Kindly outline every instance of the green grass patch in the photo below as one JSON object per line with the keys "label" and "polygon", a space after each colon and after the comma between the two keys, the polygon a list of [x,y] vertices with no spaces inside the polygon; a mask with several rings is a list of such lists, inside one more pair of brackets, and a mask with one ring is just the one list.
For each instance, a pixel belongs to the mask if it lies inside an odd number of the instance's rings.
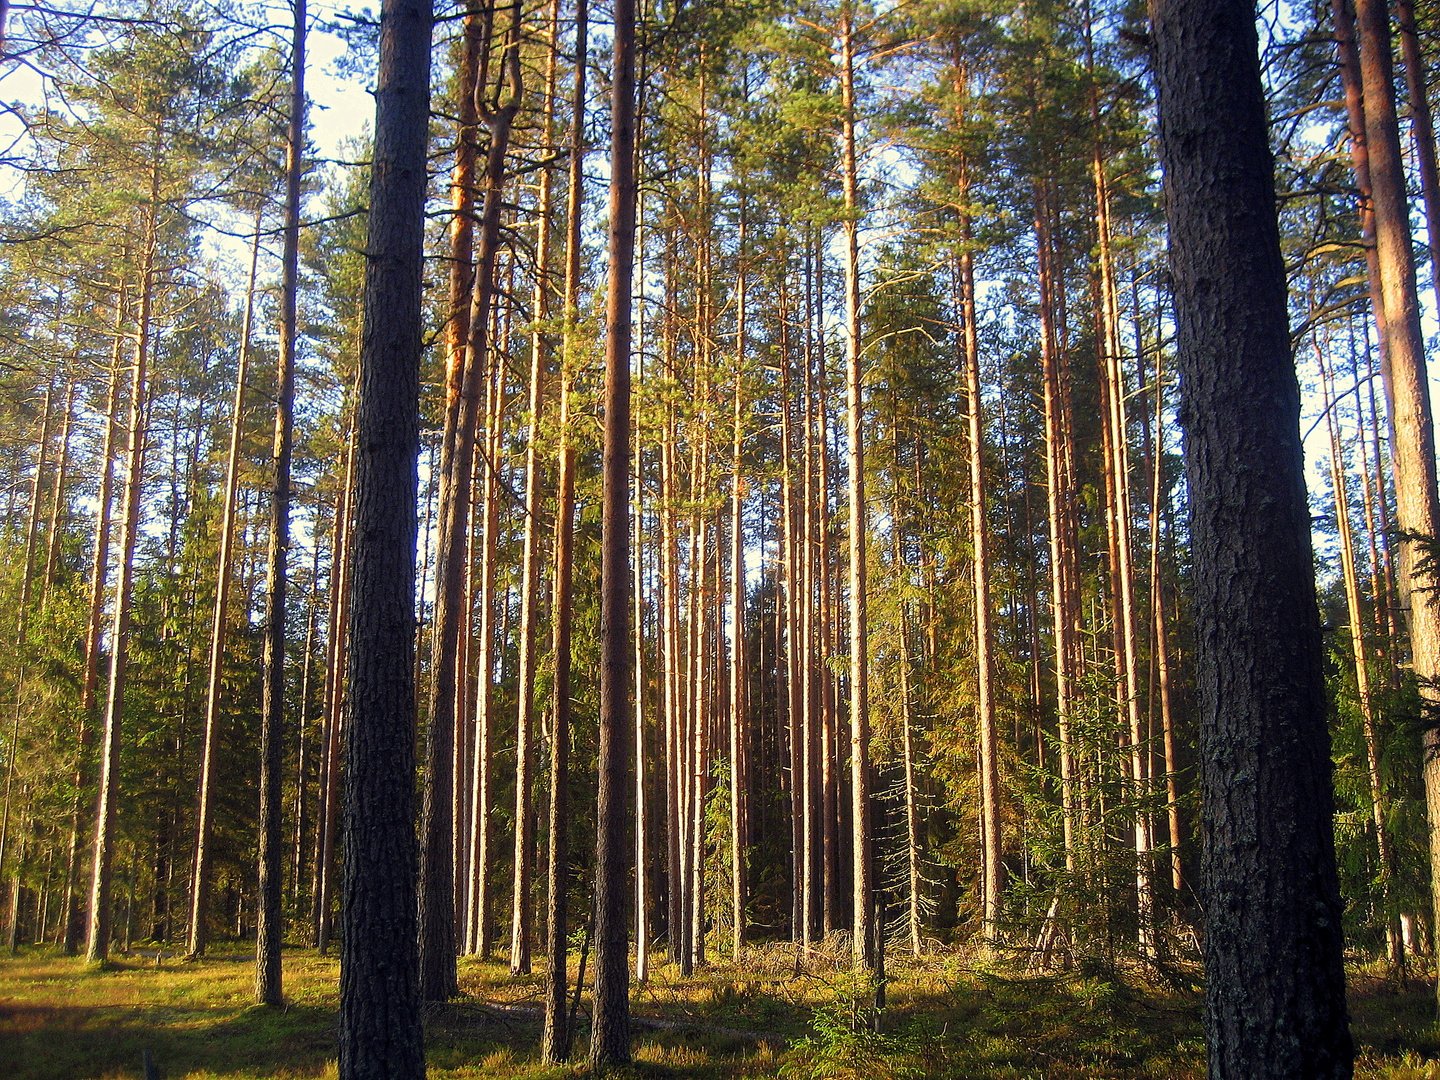
{"label": "green grass patch", "polygon": [[[815,955],[798,965],[793,948],[774,945],[746,956],[740,965],[717,961],[684,980],[670,964],[654,964],[650,981],[633,992],[635,1077],[752,1078],[902,1080],[912,1077],[1055,1078],[1151,1077],[1180,1080],[1205,1075],[1199,992],[1152,985],[1132,974],[1025,977],[967,963],[956,955],[892,962],[886,1009],[875,1018],[869,1012],[873,988],[858,987],[843,965]],[[253,1006],[253,960],[247,949],[231,945],[198,962],[122,957],[102,971],[43,948],[0,960],[0,1074],[20,1080],[139,1077],[147,1051],[168,1080],[334,1077],[338,962],[305,949],[286,950],[285,1009]],[[543,1067],[537,1057],[542,988],[539,977],[512,978],[504,964],[466,959],[460,964],[461,998],[426,1011],[428,1073],[439,1080],[553,1080],[586,1075],[583,1066]],[[1390,1080],[1440,1080],[1440,1033],[1430,984],[1414,980],[1403,989],[1363,971],[1352,975],[1351,1010],[1359,1052],[1357,1076]],[[574,1055],[584,1060],[587,1002],[581,1009]]]}

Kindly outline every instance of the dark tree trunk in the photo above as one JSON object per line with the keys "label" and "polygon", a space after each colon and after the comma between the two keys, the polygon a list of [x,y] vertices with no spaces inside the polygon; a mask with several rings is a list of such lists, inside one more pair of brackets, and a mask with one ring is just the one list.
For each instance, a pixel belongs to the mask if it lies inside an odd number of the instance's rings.
{"label": "dark tree trunk", "polygon": [[1207,1045],[1211,1077],[1349,1077],[1354,1057],[1346,1016],[1341,909],[1334,860],[1330,750],[1307,504],[1298,431],[1299,397],[1293,365],[1253,4],[1245,0],[1156,0],[1153,11],[1163,167],[1170,225],[1193,543],[1203,811]]}
{"label": "dark tree trunk", "polygon": [[430,0],[386,0],[381,9],[380,60],[365,283],[357,425],[356,488],[348,674],[350,710],[346,731],[339,1074],[346,1080],[424,1077],[417,935],[417,847],[414,817],[414,607],[421,318],[421,277],[433,6]]}
{"label": "dark tree trunk", "polygon": [[567,969],[567,907],[569,848],[568,768],[571,704],[571,624],[575,491],[575,456],[570,437],[570,393],[581,270],[581,221],[585,149],[585,107],[588,18],[587,0],[577,0],[575,7],[575,67],[569,147],[570,155],[566,204],[564,328],[559,401],[559,468],[555,534],[555,563],[553,613],[553,720],[550,782],[549,842],[547,864],[547,959],[544,1020],[541,1043],[541,1060],[550,1065],[567,1060],[570,1043],[566,1011]]}
{"label": "dark tree trunk", "polygon": [[596,962],[590,1062],[595,1069],[629,1062],[627,874],[631,846],[626,843],[626,796],[630,733],[629,528],[631,303],[636,215],[635,150],[635,0],[616,0],[614,14],[611,181],[609,204],[609,268],[607,293],[602,506],[601,663],[596,862]]}
{"label": "dark tree trunk", "polygon": [[279,363],[273,449],[274,467],[265,605],[259,817],[260,822],[256,942],[256,1002],[279,1006],[282,1002],[281,946],[283,937],[281,858],[284,846],[282,830],[286,613],[296,332],[297,328],[298,250],[304,128],[305,0],[295,0],[291,64],[291,100],[287,152]]}

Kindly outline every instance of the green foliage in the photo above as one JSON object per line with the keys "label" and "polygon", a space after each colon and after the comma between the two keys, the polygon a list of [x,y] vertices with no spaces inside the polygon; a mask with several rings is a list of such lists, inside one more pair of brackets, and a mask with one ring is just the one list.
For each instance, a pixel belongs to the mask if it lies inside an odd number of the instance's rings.
{"label": "green foliage", "polygon": [[877,985],[872,975],[853,973],[845,977],[834,1000],[815,1007],[810,1025],[813,1033],[795,1042],[780,1066],[780,1076],[786,1080],[915,1080],[927,1074],[922,1054],[923,1043],[916,1035],[890,1032],[883,1028],[885,1010],[875,1005]]}

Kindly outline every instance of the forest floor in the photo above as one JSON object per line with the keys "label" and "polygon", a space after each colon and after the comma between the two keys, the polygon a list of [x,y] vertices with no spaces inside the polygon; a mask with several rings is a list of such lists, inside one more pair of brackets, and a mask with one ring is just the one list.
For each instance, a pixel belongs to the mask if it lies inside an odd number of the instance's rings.
{"label": "forest floor", "polygon": [[[683,982],[669,965],[659,964],[633,997],[635,1077],[852,1077],[874,1080],[915,1077],[1152,1077],[1176,1080],[1204,1075],[1197,988],[1153,985],[1126,975],[1021,976],[980,969],[959,955],[892,964],[880,1034],[853,1035],[849,1021],[854,989],[841,961],[818,958],[797,975],[791,946],[755,948],[740,966],[718,961]],[[337,961],[306,949],[286,950],[284,1010],[253,1006],[253,956],[232,945],[197,963],[139,950],[100,971],[41,947],[0,961],[0,1075],[21,1079],[142,1077],[146,1054],[164,1078],[333,1077],[336,1051]],[[557,1078],[584,1075],[584,1068],[544,1068],[538,1062],[541,977],[510,978],[506,964],[465,959],[460,966],[462,997],[427,1012],[427,1058],[432,1078]],[[1350,1003],[1361,1077],[1440,1080],[1440,1026],[1433,1018],[1433,990],[1417,979],[1404,990],[1367,971],[1352,971]],[[584,1058],[584,1006],[574,1057]]]}

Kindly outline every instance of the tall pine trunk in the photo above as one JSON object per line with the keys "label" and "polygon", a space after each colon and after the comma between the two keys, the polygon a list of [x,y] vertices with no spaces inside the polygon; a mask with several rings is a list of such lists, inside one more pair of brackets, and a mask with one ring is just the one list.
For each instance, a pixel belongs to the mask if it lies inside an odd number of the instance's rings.
{"label": "tall pine trunk", "polygon": [[282,1003],[281,950],[283,935],[281,859],[284,845],[282,827],[285,694],[285,662],[290,500],[298,289],[300,209],[305,111],[304,85],[306,0],[294,0],[294,26],[291,50],[291,98],[286,163],[286,181],[279,353],[273,447],[273,481],[266,581],[260,754],[259,839],[256,940],[256,1003],[277,1006]]}
{"label": "tall pine trunk", "polygon": [[604,420],[602,475],[601,665],[595,902],[596,957],[590,1062],[596,1070],[630,1062],[628,923],[625,912],[630,844],[626,844],[626,796],[630,731],[629,534],[631,305],[637,196],[635,174],[636,78],[636,16],[634,0],[615,0],[614,13],[611,180],[609,206],[609,266],[606,305]]}
{"label": "tall pine trunk", "polygon": [[570,1043],[566,1009],[568,938],[569,835],[569,757],[571,702],[571,649],[575,481],[575,455],[571,440],[571,389],[578,348],[578,305],[581,282],[581,210],[583,202],[585,103],[588,20],[588,0],[577,0],[575,11],[575,61],[567,184],[564,292],[564,337],[560,372],[557,505],[556,509],[553,619],[553,715],[550,780],[549,844],[547,862],[547,961],[541,1059],[549,1065],[567,1061]]}
{"label": "tall pine trunk", "polygon": [[214,799],[215,744],[218,733],[230,591],[233,578],[234,549],[240,452],[244,425],[244,406],[253,320],[263,210],[257,210],[231,414],[225,484],[221,512],[221,525],[214,608],[212,618],[205,720],[203,727],[195,846],[191,872],[191,903],[187,951],[192,958],[204,955],[208,937],[207,916],[210,881],[210,846]]}
{"label": "tall pine trunk", "polygon": [[99,795],[96,818],[87,956],[88,961],[104,963],[108,958],[112,924],[111,900],[117,803],[119,796],[119,769],[131,608],[134,586],[134,558],[142,510],[141,501],[148,409],[151,334],[157,273],[159,158],[151,165],[151,185],[140,270],[140,297],[130,395],[129,445],[121,517],[121,539],[111,636],[111,660],[100,755]]}
{"label": "tall pine trunk", "polygon": [[[549,263],[551,228],[552,169],[542,166],[536,208],[535,278],[532,315],[536,325],[532,331],[525,469],[525,515],[523,538],[516,750],[516,795],[511,957],[511,974],[529,974],[531,965],[534,822],[533,797],[534,752],[535,644],[539,602],[539,518],[541,501],[540,430],[549,356],[544,323],[550,312]],[[545,153],[553,141],[553,119],[558,65],[559,1],[550,0],[542,139]]]}
{"label": "tall pine trunk", "polygon": [[[1390,420],[1391,453],[1400,541],[1399,585],[1408,610],[1412,665],[1426,715],[1440,708],[1440,598],[1435,561],[1423,547],[1440,536],[1440,498],[1437,487],[1433,422],[1409,225],[1409,209],[1395,106],[1389,13],[1385,0],[1356,0],[1356,18],[1375,229],[1380,306],[1376,313],[1382,340],[1381,363]],[[1440,925],[1440,728],[1427,722],[1421,739],[1429,834],[1432,925]]]}
{"label": "tall pine trunk", "polygon": [[339,1026],[339,1074],[342,1080],[417,1080],[425,1075],[417,937],[417,847],[414,828],[414,606],[421,317],[421,283],[433,8],[428,0],[385,0],[381,10],[380,58],[364,294],[364,323],[360,361],[349,664],[349,709],[345,748],[344,864]]}
{"label": "tall pine trunk", "polygon": [[1157,0],[1152,9],[1164,179],[1170,230],[1193,540],[1203,820],[1207,1047],[1211,1077],[1349,1077],[1353,1055],[1346,1016],[1341,907],[1335,867],[1330,753],[1321,642],[1298,420],[1300,403],[1291,353],[1284,264],[1281,253],[1253,4],[1240,0]]}

